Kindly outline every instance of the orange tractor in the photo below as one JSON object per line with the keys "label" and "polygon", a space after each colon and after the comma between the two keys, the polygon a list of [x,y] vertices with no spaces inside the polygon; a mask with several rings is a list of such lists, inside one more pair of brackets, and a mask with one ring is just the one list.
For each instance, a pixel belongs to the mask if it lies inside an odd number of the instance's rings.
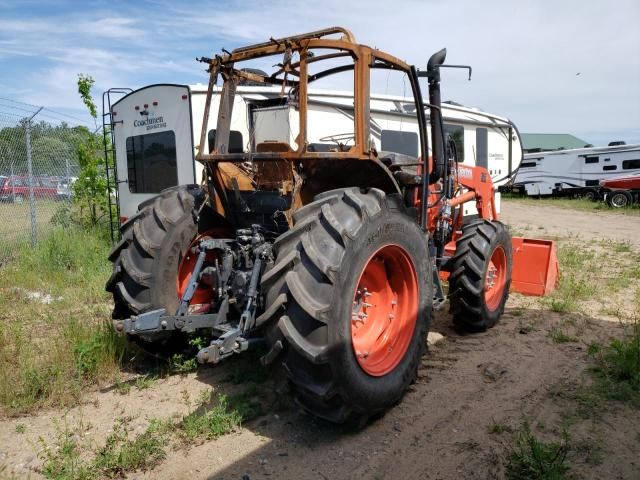
{"label": "orange tractor", "polygon": [[[207,64],[210,77],[197,160],[205,166],[203,184],[174,187],[141,204],[138,212],[121,226],[122,237],[109,256],[115,267],[106,289],[114,294],[114,327],[151,350],[162,351],[171,341],[197,334],[211,342],[196,354],[200,363],[214,363],[260,344],[265,345],[261,363],[282,362],[298,403],[309,412],[334,422],[362,421],[395,405],[415,377],[423,354],[433,309],[442,307],[447,297],[455,324],[477,332],[494,326],[503,312],[510,290],[541,296],[553,289],[558,269],[553,242],[512,237],[498,220],[491,177],[487,169],[458,162],[454,141],[444,134],[440,102],[440,71],[446,58],[444,49],[432,56],[424,72],[387,53],[356,43],[349,30],[332,28],[240,48],[202,61]],[[414,98],[407,109],[417,117],[420,156],[378,150],[371,136],[370,73],[378,69],[403,74]],[[283,91],[277,107],[287,108],[297,133],[274,140],[255,134],[245,149],[232,146],[235,88],[244,82],[275,85]],[[307,136],[308,88],[319,79],[350,71],[354,87],[350,139],[331,137],[328,144],[316,145]],[[206,151],[207,126],[215,95],[220,95],[212,147]],[[257,69],[239,69],[238,65],[253,59],[272,64],[277,55],[276,71],[269,75]],[[465,220],[462,205],[475,201],[477,217]],[[429,102],[423,101],[419,79],[428,80]],[[265,123],[260,131],[277,128],[275,123]],[[443,287],[442,280],[448,280],[448,295]]]}

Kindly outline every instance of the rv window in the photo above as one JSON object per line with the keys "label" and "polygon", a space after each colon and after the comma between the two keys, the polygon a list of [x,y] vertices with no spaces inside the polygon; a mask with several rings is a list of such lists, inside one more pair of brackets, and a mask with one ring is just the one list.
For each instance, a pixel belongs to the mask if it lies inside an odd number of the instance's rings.
{"label": "rv window", "polygon": [[381,150],[384,151],[399,153],[417,158],[419,156],[418,151],[418,135],[414,132],[391,130],[381,130]]}
{"label": "rv window", "polygon": [[597,156],[589,156],[585,157],[585,164],[596,163],[600,162],[599,161],[599,157]]}
{"label": "rv window", "polygon": [[166,188],[177,185],[177,168],[175,135],[173,131],[164,131],[166,132],[152,133],[138,136],[128,137],[126,141],[128,176],[128,182],[130,193],[158,193]]}
{"label": "rv window", "polygon": [[460,162],[464,161],[465,158],[464,153],[464,127],[462,126],[450,124],[444,124],[445,134],[449,134],[455,142],[457,152],[457,156]]}
{"label": "rv window", "polygon": [[520,168],[525,168],[536,167],[536,162],[523,162],[520,164]]}
{"label": "rv window", "polygon": [[607,165],[603,167],[603,170],[606,171],[613,170],[617,170],[617,165]]}
{"label": "rv window", "polygon": [[[229,137],[229,144],[228,153],[244,153],[244,144],[242,134],[240,131],[231,130]],[[209,153],[212,153],[215,145],[215,140],[216,132],[215,128],[208,131],[208,141]]]}
{"label": "rv window", "polygon": [[476,165],[481,167],[488,168],[488,132],[487,128],[476,128]]}
{"label": "rv window", "polygon": [[593,186],[599,186],[599,180],[587,180],[585,181],[585,185],[586,187]]}
{"label": "rv window", "polygon": [[624,160],[622,163],[622,168],[625,169],[640,169],[640,159],[634,159],[632,160]]}

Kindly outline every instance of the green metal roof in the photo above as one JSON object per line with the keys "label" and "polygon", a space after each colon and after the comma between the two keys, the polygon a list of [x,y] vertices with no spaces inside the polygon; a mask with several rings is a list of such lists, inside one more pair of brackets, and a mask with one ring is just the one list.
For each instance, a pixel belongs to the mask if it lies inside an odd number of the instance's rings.
{"label": "green metal roof", "polygon": [[522,133],[521,136],[522,145],[524,150],[539,148],[543,150],[550,150],[569,149],[582,148],[589,143],[570,134],[554,134],[532,133]]}

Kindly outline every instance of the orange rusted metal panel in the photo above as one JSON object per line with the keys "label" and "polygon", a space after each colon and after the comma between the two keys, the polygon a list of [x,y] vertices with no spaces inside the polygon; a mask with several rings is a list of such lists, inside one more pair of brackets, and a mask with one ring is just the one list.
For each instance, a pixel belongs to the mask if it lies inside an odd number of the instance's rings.
{"label": "orange rusted metal panel", "polygon": [[534,296],[544,296],[550,294],[555,288],[560,275],[555,242],[548,240],[512,237],[513,257],[512,277],[511,290],[522,294]]}

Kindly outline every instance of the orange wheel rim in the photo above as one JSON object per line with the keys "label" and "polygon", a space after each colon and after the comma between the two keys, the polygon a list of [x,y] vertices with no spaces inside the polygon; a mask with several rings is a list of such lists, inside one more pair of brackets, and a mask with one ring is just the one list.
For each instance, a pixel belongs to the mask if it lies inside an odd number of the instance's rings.
{"label": "orange wheel rim", "polygon": [[406,251],[397,245],[387,245],[376,251],[367,261],[358,281],[354,296],[351,317],[351,336],[353,349],[360,367],[370,376],[383,376],[392,371],[404,357],[413,337],[417,319],[419,298],[417,274],[413,263]]}
{"label": "orange wheel rim", "polygon": [[485,278],[485,285],[484,292],[486,305],[489,310],[494,311],[498,308],[503,296],[505,285],[507,265],[505,250],[499,245],[494,251],[490,259]]}
{"label": "orange wheel rim", "polygon": [[[197,253],[193,253],[193,248],[198,245],[200,241],[206,238],[211,238],[206,234],[196,236],[182,258],[179,265],[176,285],[178,298],[181,299],[186,290],[198,257]],[[208,311],[214,296],[214,292],[212,288],[200,284],[196,289],[189,305],[189,313],[202,313]],[[215,253],[211,252],[207,254],[205,263],[209,264],[214,262]]]}

